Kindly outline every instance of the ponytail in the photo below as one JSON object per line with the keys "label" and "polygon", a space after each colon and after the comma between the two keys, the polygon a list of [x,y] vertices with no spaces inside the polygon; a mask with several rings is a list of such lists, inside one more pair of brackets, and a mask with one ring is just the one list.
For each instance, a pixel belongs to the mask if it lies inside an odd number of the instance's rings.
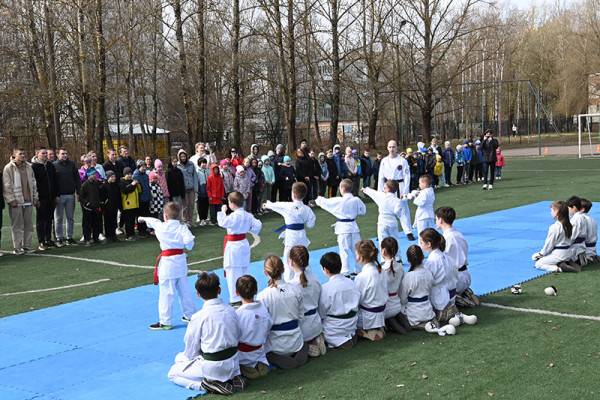
{"label": "ponytail", "polygon": [[413,271],[417,268],[423,263],[424,257],[422,250],[419,246],[415,245],[411,245],[407,250],[406,254],[407,256],[407,260],[409,261],[410,267],[409,271]]}
{"label": "ponytail", "polygon": [[264,266],[264,271],[269,278],[268,283],[268,287],[277,287],[277,280],[281,279],[284,272],[284,266],[282,260],[278,256],[274,255],[270,255],[265,259]]}
{"label": "ponytail", "polygon": [[384,250],[387,256],[388,255],[392,260],[390,264],[390,270],[393,276],[395,276],[394,264],[398,250],[398,243],[396,239],[392,237],[387,237],[382,240],[381,244],[382,254]]}
{"label": "ponytail", "polygon": [[432,228],[428,228],[420,232],[420,238],[425,242],[429,243],[433,250],[438,249],[443,252],[446,246],[446,242],[443,236],[436,230]]}
{"label": "ponytail", "polygon": [[300,269],[300,278],[299,276],[301,286],[305,288],[308,286],[308,281],[306,277],[305,270],[309,264],[309,253],[306,247],[298,245],[291,248],[289,253],[288,258],[293,264],[296,268]]}
{"label": "ponytail", "polygon": [[567,203],[563,201],[556,201],[552,203],[552,208],[557,209],[557,220],[562,224],[565,234],[566,238],[570,239],[572,235],[572,231],[573,227],[570,221],[569,215],[569,211]]}
{"label": "ponytail", "polygon": [[355,249],[358,256],[363,262],[369,263],[373,263],[377,266],[378,272],[382,271],[381,265],[378,260],[378,251],[374,244],[372,240],[361,240],[356,243]]}

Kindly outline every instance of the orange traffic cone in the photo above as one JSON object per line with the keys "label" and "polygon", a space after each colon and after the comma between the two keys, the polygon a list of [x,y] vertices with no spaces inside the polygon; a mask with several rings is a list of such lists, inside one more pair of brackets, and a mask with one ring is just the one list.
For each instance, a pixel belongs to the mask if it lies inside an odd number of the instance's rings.
{"label": "orange traffic cone", "polygon": [[543,155],[544,153],[544,156],[548,156],[550,154],[549,149],[550,148],[546,147],[544,149]]}
{"label": "orange traffic cone", "polygon": [[596,153],[600,153],[600,145],[597,145],[596,148]]}

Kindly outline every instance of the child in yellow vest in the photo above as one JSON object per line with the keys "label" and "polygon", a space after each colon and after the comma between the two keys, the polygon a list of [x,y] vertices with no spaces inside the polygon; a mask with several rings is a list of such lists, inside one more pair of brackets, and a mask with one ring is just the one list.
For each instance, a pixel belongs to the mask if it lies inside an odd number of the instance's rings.
{"label": "child in yellow vest", "polygon": [[442,186],[444,186],[445,182],[444,173],[444,166],[442,158],[442,156],[438,154],[438,155],[434,156],[436,157],[436,163],[434,169],[434,188],[436,189]]}

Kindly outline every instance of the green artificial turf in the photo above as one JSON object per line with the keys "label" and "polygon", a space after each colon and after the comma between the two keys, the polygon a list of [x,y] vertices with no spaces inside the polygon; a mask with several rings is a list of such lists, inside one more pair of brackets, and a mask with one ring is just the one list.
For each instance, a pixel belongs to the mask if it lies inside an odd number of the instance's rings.
{"label": "green artificial turf", "polygon": [[[390,335],[380,343],[361,343],[351,351],[333,351],[294,371],[273,371],[268,377],[250,384],[247,391],[235,397],[241,399],[414,399],[423,398],[467,399],[499,398],[522,399],[600,399],[600,351],[598,330],[600,322],[479,307],[471,311],[480,317],[478,326],[460,327],[455,337],[440,337],[422,332],[414,332],[406,336]],[[459,218],[505,209],[543,200],[565,199],[574,193],[599,202],[600,159],[548,158],[508,159],[503,176],[491,192],[482,191],[479,184],[438,190],[436,206],[449,205],[456,208]],[[152,271],[44,257],[26,256],[5,256],[0,258],[0,294],[59,286],[108,278],[112,281],[90,286],[57,291],[0,298],[0,317],[150,283]],[[525,283],[523,294],[517,297],[504,290],[487,296],[483,301],[523,308],[534,308],[584,315],[600,316],[600,266],[590,266],[580,274],[553,274]],[[81,246],[52,250],[47,253],[141,265],[152,265],[159,246],[153,238],[138,241],[85,248]],[[221,256],[223,231],[215,227],[195,228],[196,246],[189,256],[190,262]],[[253,250],[252,259],[261,259],[270,253],[280,254],[284,248],[273,231],[283,220],[272,213],[264,217],[260,245]],[[313,249],[336,245],[336,239],[330,226],[334,219],[316,208],[317,226],[308,233]],[[375,237],[377,210],[368,202],[368,216],[358,219],[363,237]],[[2,248],[10,249],[8,219],[5,213]],[[220,259],[191,267],[195,269],[220,268]],[[544,296],[543,288],[554,284],[560,294],[556,297]]]}

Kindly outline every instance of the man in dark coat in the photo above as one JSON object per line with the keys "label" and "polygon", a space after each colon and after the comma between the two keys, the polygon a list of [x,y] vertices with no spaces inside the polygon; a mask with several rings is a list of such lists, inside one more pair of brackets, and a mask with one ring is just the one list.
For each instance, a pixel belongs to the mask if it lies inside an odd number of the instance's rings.
{"label": "man in dark coat", "polygon": [[52,239],[52,230],[54,215],[54,208],[56,195],[56,176],[54,166],[52,162],[48,160],[48,151],[44,146],[37,150],[36,155],[32,160],[32,167],[37,187],[40,205],[37,210],[36,217],[36,229],[39,242],[38,250],[44,251],[49,247],[56,246]]}
{"label": "man in dark coat", "polygon": [[483,190],[492,190],[495,176],[495,167],[497,159],[496,156],[496,151],[499,145],[497,140],[493,137],[493,133],[491,130],[487,130],[484,136],[482,141],[483,159],[483,173],[484,181]]}

